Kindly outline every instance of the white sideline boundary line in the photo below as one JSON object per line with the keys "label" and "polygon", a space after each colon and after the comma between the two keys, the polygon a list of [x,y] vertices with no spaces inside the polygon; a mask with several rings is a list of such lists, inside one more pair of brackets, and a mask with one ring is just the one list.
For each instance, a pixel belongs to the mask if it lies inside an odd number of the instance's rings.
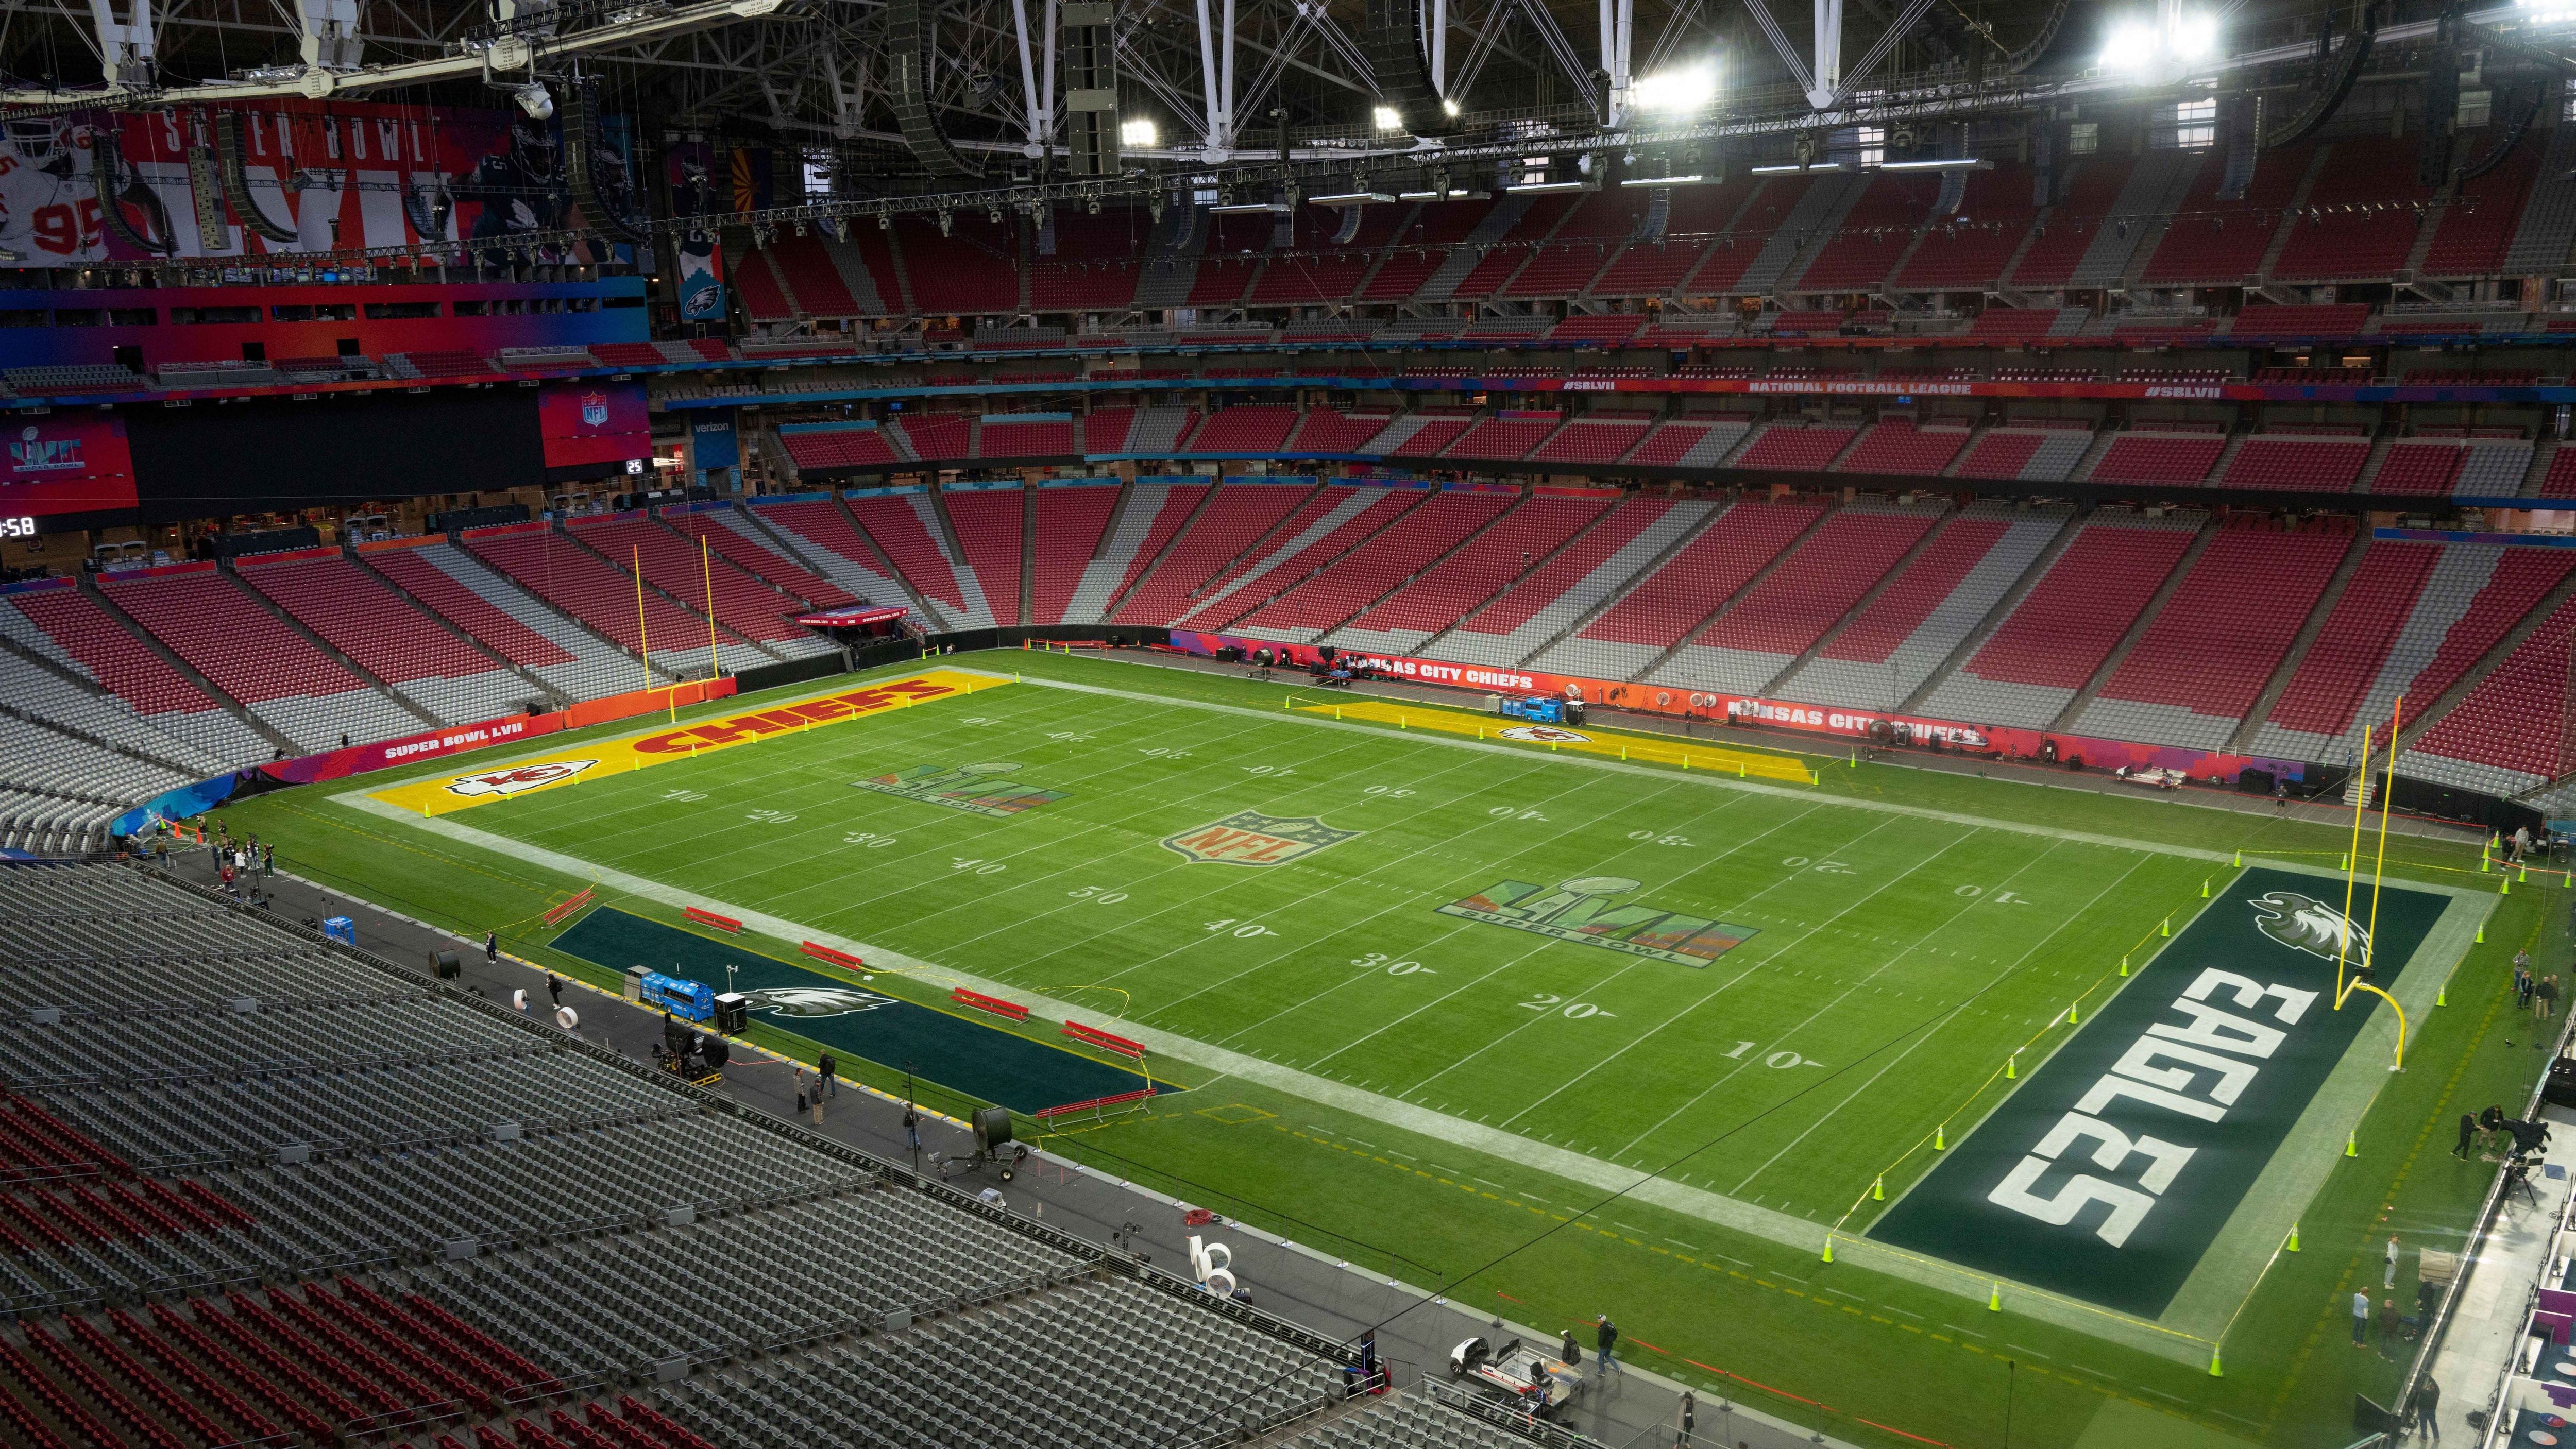
{"label": "white sideline boundary line", "polygon": [[[825,931],[617,869],[372,798],[379,783],[329,797],[361,812],[560,874],[679,908],[694,905],[718,910],[782,942],[808,940],[877,961],[939,987],[1008,995],[1031,1006],[1033,1016],[1061,1022],[1080,1016],[1172,1057],[1425,1137],[1513,1162],[1804,1251],[1816,1251],[1825,1238],[1825,1225],[1410,1103]],[[2214,863],[2236,870],[2229,853],[1983,817],[1882,801],[1842,798],[1708,774],[1696,777],[1707,787],[2041,838]],[[2167,1328],[2024,1287],[2015,1307],[2031,1316],[2176,1361],[2197,1364],[2199,1343]],[[1215,713],[1381,735],[1383,728],[1284,710],[1278,712],[945,665],[936,666],[993,680]],[[1551,754],[1551,762],[1672,782],[1693,778],[1687,773],[1588,756]],[[1503,755],[1526,763],[1532,751],[1426,731],[1412,742]],[[2343,873],[2297,862],[2247,856],[2243,869],[2261,867],[2337,879]],[[2486,895],[2469,888],[2409,881],[2410,888],[2462,898]],[[1929,1285],[1966,1293],[1956,1282]]]}

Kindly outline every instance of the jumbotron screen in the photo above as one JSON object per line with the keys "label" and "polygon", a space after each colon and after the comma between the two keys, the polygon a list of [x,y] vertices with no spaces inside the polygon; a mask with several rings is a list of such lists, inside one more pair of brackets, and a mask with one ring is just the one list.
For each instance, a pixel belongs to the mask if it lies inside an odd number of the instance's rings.
{"label": "jumbotron screen", "polygon": [[123,421],[110,415],[84,414],[22,418],[9,423],[5,462],[0,462],[0,536],[17,537],[78,526],[95,514],[131,514],[137,504],[135,477]]}

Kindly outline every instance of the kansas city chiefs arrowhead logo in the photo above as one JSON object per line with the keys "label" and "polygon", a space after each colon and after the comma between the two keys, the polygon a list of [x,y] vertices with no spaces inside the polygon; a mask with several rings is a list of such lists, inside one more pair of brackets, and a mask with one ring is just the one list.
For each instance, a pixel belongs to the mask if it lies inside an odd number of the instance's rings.
{"label": "kansas city chiefs arrowhead logo", "polygon": [[2368,957],[2370,941],[2368,932],[2332,906],[2296,892],[2275,889],[2248,900],[2257,917],[2257,928],[2266,936],[2279,943],[2326,960],[2360,961]]}
{"label": "kansas city chiefs arrowhead logo", "polygon": [[1567,743],[1591,743],[1591,737],[1582,733],[1544,725],[1526,725],[1504,729],[1498,734],[1501,739],[1558,744]]}
{"label": "kansas city chiefs arrowhead logo", "polygon": [[599,763],[593,759],[541,762],[454,778],[445,787],[449,793],[466,797],[508,796],[568,780]]}

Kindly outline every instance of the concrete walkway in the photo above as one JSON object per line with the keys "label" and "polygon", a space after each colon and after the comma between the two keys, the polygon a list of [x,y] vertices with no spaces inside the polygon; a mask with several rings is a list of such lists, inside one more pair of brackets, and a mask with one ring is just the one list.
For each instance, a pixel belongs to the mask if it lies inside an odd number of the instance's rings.
{"label": "concrete walkway", "polygon": [[[1401,1281],[1372,1276],[1335,1256],[1234,1221],[1187,1229],[1183,1203],[1159,1193],[1041,1151],[1008,1183],[958,1167],[950,1180],[967,1192],[996,1186],[1011,1208],[1112,1251],[1131,1251],[1164,1268],[1187,1273],[1190,1236],[1229,1244],[1235,1272],[1257,1305],[1321,1334],[1347,1341],[1376,1326],[1381,1358],[1392,1366],[1398,1388],[1412,1389],[1426,1377],[1446,1379],[1450,1349],[1472,1335],[1554,1342],[1562,1324],[1548,1332],[1474,1315]],[[297,922],[347,914],[356,926],[359,948],[423,972],[434,952],[454,949],[464,965],[460,985],[500,1002],[525,989],[534,1017],[547,1017],[546,971],[508,956],[487,967],[482,944],[295,877],[285,863],[267,886],[272,910]],[[1594,1383],[1560,1423],[1614,1449],[1662,1449],[1675,1443],[1682,1383],[1633,1365]],[[972,1141],[963,1122],[924,1111],[918,1153],[904,1140],[901,1100],[845,1082],[816,1121],[799,1124],[876,1157],[932,1170],[932,1153],[970,1156]],[[1694,1445],[1773,1449],[1850,1447],[1701,1386]],[[661,1015],[566,978],[563,999],[580,1015],[579,1035],[594,1044],[649,1063]],[[796,1072],[786,1060],[739,1044],[719,1092],[746,1107],[793,1119]],[[214,882],[205,851],[189,850],[170,857],[172,872],[205,885]],[[1593,1366],[1589,1333],[1582,1335],[1587,1371]]]}

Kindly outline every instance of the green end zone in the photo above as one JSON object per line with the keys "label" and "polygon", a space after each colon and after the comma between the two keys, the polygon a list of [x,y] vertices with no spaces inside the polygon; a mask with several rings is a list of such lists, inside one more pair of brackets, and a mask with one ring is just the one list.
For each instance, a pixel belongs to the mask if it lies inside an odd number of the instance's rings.
{"label": "green end zone", "polygon": [[752,999],[752,1015],[840,1054],[919,1074],[923,1079],[1021,1114],[1153,1088],[1159,1094],[1182,1090],[1057,1046],[863,988],[848,980],[611,908],[594,910],[552,943],[555,948],[616,971],[638,966],[743,992]]}
{"label": "green end zone", "polygon": [[[1869,1239],[2209,1339],[2225,1327],[2205,1315],[2241,1302],[2286,1226],[2345,1143],[2327,1122],[2356,1119],[2392,1060],[2392,1005],[2366,989],[2337,1000],[2339,955],[2345,981],[2364,979],[2422,1008],[2448,964],[2443,950],[2426,950],[2454,895],[2392,886],[2378,893],[2373,978],[2352,970],[2370,938],[2365,894],[2347,923],[2339,881],[2277,869],[2247,869],[2158,955],[1868,1229]],[[2232,1223],[2256,1235],[2256,1252],[2212,1255],[2212,1246]],[[2199,1312],[2172,1311],[2203,1268],[2238,1281],[2193,1293]],[[2313,1160],[2313,1172],[2279,1170],[2288,1158]]]}

